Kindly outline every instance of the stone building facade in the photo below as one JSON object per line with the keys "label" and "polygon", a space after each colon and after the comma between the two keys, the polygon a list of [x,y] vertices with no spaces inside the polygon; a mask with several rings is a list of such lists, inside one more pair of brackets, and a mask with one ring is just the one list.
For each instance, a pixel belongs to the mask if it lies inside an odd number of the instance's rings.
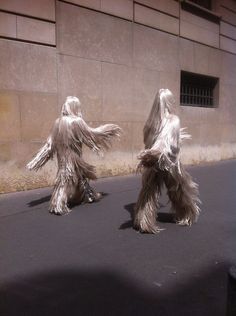
{"label": "stone building facade", "polygon": [[[97,166],[98,176],[106,176],[126,174],[134,171],[137,161],[136,155],[143,147],[142,130],[156,93],[159,88],[168,88],[174,93],[176,101],[176,109],[181,118],[182,126],[186,126],[193,138],[185,144],[182,151],[182,161],[187,164],[222,160],[236,157],[236,2],[232,0],[193,1],[157,0],[30,0],[0,0],[0,192],[5,192],[28,189],[52,184],[55,173],[55,163],[51,162],[37,173],[27,171],[24,166],[45,140],[66,96],[71,95],[78,96],[82,103],[84,119],[93,126],[108,122],[114,122],[121,126],[124,132],[123,136],[104,157],[98,157],[85,149],[85,158]],[[213,78],[217,83],[214,88],[214,104],[207,106],[200,104],[180,104],[181,94],[181,75],[187,73],[193,76],[204,76],[203,81]],[[200,77],[196,77],[194,82],[201,82]]]}

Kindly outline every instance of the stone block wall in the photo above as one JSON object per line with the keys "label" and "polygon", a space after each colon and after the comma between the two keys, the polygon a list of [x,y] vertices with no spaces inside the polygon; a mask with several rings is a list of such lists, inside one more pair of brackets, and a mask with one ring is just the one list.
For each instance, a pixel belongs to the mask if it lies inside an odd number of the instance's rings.
{"label": "stone block wall", "polygon": [[[56,168],[55,162],[51,162],[37,173],[26,171],[25,164],[45,141],[67,95],[76,95],[81,99],[84,119],[92,126],[112,122],[119,124],[125,132],[119,142],[115,142],[113,148],[102,157],[98,157],[85,148],[84,154],[87,160],[96,165],[99,176],[109,176],[134,172],[137,161],[137,153],[143,148],[142,129],[150,110],[157,90],[161,88],[169,88],[174,93],[176,100],[176,110],[180,116],[182,125],[187,127],[193,138],[185,144],[182,151],[182,159],[187,164],[236,158],[236,48],[236,24],[232,18],[236,14],[235,1],[213,1],[217,23],[184,10],[178,1],[170,0],[73,0],[65,1],[43,0],[39,1],[33,0],[0,0],[0,188],[0,192],[6,192],[33,188],[53,184]],[[187,107],[179,105],[180,95],[180,76],[181,70],[212,76],[219,78],[219,105],[215,108]]]}

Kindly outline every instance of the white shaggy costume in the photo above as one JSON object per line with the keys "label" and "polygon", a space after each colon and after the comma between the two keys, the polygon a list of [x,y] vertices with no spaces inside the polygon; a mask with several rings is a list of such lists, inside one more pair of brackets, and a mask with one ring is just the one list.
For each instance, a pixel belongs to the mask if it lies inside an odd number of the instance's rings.
{"label": "white shaggy costume", "polygon": [[95,167],[85,162],[82,157],[82,144],[84,144],[94,151],[98,153],[103,149],[109,149],[112,138],[120,136],[121,130],[117,125],[111,124],[107,124],[94,128],[89,127],[83,119],[81,113],[81,105],[79,99],[73,96],[69,96],[62,107],[61,116],[55,122],[52,131],[45,144],[38,152],[34,159],[27,164],[28,169],[37,171],[41,167],[56,154],[58,163],[58,169],[55,184],[50,203],[50,212],[60,215],[66,214],[70,212],[69,203],[93,202],[99,199],[101,195],[94,190],[89,184],[88,180],[92,179],[96,179]]}
{"label": "white shaggy costume", "polygon": [[172,93],[167,89],[161,89],[155,98],[153,106],[147,121],[144,127],[144,137],[145,149],[139,155],[140,162],[137,170],[142,170],[142,187],[134,211],[134,227],[141,232],[156,233],[161,230],[157,225],[157,212],[159,205],[159,198],[164,184],[167,189],[167,193],[172,205],[172,209],[175,214],[176,222],[183,225],[191,225],[197,218],[200,210],[197,204],[201,202],[198,197],[198,186],[192,179],[189,173],[183,167],[180,161],[180,145],[182,140],[191,136],[187,134],[180,127],[180,121],[177,115],[173,114],[173,109],[174,99]]}

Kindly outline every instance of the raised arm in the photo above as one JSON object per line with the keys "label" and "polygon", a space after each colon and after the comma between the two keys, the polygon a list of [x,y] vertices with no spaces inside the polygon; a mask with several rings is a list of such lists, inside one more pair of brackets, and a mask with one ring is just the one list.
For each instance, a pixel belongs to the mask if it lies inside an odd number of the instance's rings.
{"label": "raised arm", "polygon": [[58,127],[59,119],[57,119],[54,124],[52,131],[44,145],[41,147],[35,157],[27,164],[27,168],[30,170],[33,170],[38,171],[42,166],[46,164],[48,160],[52,159],[54,154],[54,143],[55,135],[56,135],[58,131]]}
{"label": "raised arm", "polygon": [[27,168],[30,170],[33,170],[38,171],[48,160],[53,158],[53,151],[52,140],[52,136],[50,135],[47,140],[46,142],[40,149],[34,158],[27,164]]}
{"label": "raised arm", "polygon": [[74,121],[73,126],[74,131],[75,129],[75,135],[77,139],[81,139],[83,143],[97,153],[104,149],[108,149],[111,145],[111,142],[114,137],[119,137],[121,133],[121,130],[119,126],[114,124],[108,124],[102,125],[96,128],[92,128],[87,125],[85,121],[81,118],[79,118]]}

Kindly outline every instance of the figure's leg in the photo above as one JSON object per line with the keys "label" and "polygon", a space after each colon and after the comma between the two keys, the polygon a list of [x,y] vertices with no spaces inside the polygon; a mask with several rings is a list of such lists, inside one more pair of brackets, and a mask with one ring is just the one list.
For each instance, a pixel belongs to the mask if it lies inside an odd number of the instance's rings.
{"label": "figure's leg", "polygon": [[75,172],[77,185],[76,183],[75,189],[72,195],[72,199],[71,202],[75,204],[84,203],[91,203],[97,201],[101,198],[102,194],[98,193],[90,186],[89,181],[89,180],[93,180],[97,179],[95,171],[95,167],[87,163],[80,157],[76,157]]}
{"label": "figure's leg", "polygon": [[96,192],[94,188],[91,187],[87,179],[85,178],[81,181],[83,181],[84,191],[84,197],[83,201],[86,203],[92,203],[100,200],[102,196],[102,194],[98,192]]}
{"label": "figure's leg", "polygon": [[97,192],[90,186],[89,182],[86,178],[82,177],[84,178],[79,179],[77,185],[72,193],[72,194],[69,201],[71,205],[77,205],[81,203],[91,203],[100,200],[102,196],[102,194]]}
{"label": "figure's leg", "polygon": [[50,210],[49,208],[50,213],[53,213],[57,215],[64,215],[68,214],[71,210],[68,207],[67,203],[72,191],[73,186],[73,182],[69,180],[65,181],[61,181],[58,179],[55,185],[51,199],[50,204]]}
{"label": "figure's leg", "polygon": [[177,168],[171,173],[166,173],[165,180],[166,185],[169,198],[172,204],[172,208],[175,213],[177,223],[183,225],[190,225],[196,221],[200,211],[197,203],[201,202],[198,197],[198,187],[196,183],[192,179],[189,173],[180,165],[180,174]]}
{"label": "figure's leg", "polygon": [[161,229],[157,225],[157,221],[156,221],[158,205],[158,199],[160,194],[162,182],[162,177],[160,172],[160,174],[151,168],[144,169],[142,180],[142,188],[139,194],[138,200],[135,206],[134,211],[134,227],[141,232],[154,233],[158,233]]}

